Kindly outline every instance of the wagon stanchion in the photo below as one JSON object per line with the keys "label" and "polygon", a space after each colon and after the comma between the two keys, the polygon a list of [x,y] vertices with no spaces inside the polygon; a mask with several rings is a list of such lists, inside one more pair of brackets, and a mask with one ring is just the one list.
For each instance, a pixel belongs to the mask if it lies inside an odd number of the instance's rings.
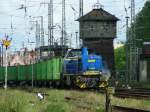
{"label": "wagon stanchion", "polygon": [[34,86],[34,60],[35,52],[32,50],[30,53],[30,54],[32,58],[32,89]]}
{"label": "wagon stanchion", "polygon": [[33,82],[34,84],[33,73],[34,75],[33,66],[33,62],[32,65],[32,89],[34,85]]}

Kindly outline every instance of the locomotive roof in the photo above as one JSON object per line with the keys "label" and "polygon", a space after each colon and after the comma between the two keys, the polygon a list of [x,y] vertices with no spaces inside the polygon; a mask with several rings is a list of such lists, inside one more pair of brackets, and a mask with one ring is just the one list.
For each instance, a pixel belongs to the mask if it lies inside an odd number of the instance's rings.
{"label": "locomotive roof", "polygon": [[85,15],[81,17],[78,19],[76,20],[80,22],[81,21],[118,21],[119,19],[115,16],[106,11],[101,8],[99,9],[94,9]]}

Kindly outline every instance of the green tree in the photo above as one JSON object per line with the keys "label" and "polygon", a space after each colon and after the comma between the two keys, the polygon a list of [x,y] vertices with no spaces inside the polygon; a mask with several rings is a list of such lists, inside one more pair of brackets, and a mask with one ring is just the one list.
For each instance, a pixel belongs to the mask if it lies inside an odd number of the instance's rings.
{"label": "green tree", "polygon": [[146,40],[150,39],[150,1],[147,1],[144,6],[142,10],[136,15],[136,23],[134,24],[135,26],[136,39],[141,39]]}
{"label": "green tree", "polygon": [[115,50],[115,66],[117,71],[121,71],[126,69],[126,57],[125,53],[126,55],[125,49],[125,45],[120,47],[116,49]]}

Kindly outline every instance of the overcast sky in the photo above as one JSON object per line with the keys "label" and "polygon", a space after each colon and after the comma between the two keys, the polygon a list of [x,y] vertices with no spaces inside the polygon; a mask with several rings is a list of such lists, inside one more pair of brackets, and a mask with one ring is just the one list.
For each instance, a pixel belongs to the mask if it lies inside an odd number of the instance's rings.
{"label": "overcast sky", "polygon": [[[47,5],[42,5],[39,3],[44,2],[48,2],[51,0],[0,0],[0,38],[3,38],[5,34],[9,34],[12,38],[13,39],[11,47],[11,50],[20,49],[22,46],[23,41],[27,47],[29,47],[28,40],[28,39],[31,41],[35,41],[35,29],[30,30],[32,26],[34,29],[34,24],[29,23],[31,20],[29,16],[43,16],[44,18],[44,24],[46,34],[47,32],[47,22],[48,14]],[[130,6],[129,1],[131,0],[100,0],[100,3],[104,6],[104,10],[105,10],[113,14],[121,20],[118,23],[117,33],[117,37],[116,41],[125,41],[125,17],[126,15],[125,10],[125,6],[128,10],[128,15],[130,15]],[[78,15],[79,9],[79,0],[66,0],[66,18],[67,24],[66,22],[68,36],[73,35],[73,39],[71,40],[74,40],[75,36],[75,32],[78,31],[78,22],[74,20],[78,19],[79,13]],[[54,25],[61,25],[61,6],[62,0],[54,0]],[[96,0],[84,0],[84,14],[92,10],[93,5],[98,1]],[[136,2],[136,13],[141,10],[146,0],[135,0]],[[61,32],[59,27],[54,30],[54,32],[55,40],[59,40],[61,36]],[[24,10],[16,10],[21,7],[21,3],[27,6],[27,12],[26,15]],[[75,46],[75,42],[72,41],[72,46]],[[45,36],[45,41],[47,40],[47,36]],[[11,27],[12,25],[13,29],[12,31]]]}

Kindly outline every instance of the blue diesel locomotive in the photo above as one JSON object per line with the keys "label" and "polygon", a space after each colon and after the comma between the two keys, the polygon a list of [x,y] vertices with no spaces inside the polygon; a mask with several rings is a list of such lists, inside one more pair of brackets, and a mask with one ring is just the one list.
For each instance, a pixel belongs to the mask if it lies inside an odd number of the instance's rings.
{"label": "blue diesel locomotive", "polygon": [[66,81],[66,84],[70,86],[70,85],[74,84],[79,87],[82,88],[88,88],[99,87],[103,87],[107,85],[107,82],[110,76],[110,73],[105,63],[100,55],[97,55],[93,53],[89,54],[88,49],[85,47],[81,49],[72,49],[68,50],[64,59],[64,63],[63,67],[64,67],[63,71],[63,75]]}

